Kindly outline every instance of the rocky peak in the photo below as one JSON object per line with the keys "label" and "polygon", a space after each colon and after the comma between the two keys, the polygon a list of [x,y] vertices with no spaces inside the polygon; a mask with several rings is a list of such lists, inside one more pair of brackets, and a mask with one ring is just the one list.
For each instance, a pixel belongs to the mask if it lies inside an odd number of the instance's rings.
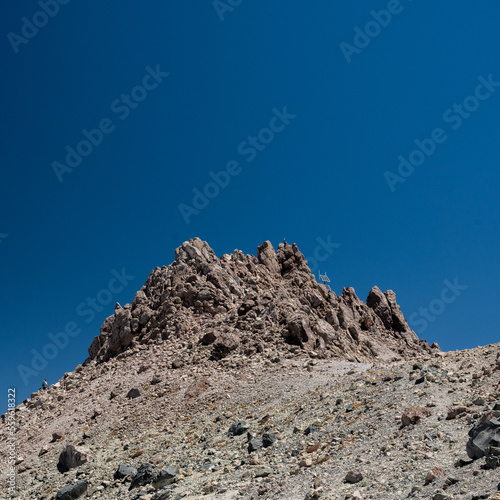
{"label": "rocky peak", "polygon": [[390,290],[383,293],[376,287],[372,288],[365,303],[357,297],[353,287],[344,288],[342,295],[338,296],[324,285],[317,283],[296,244],[280,243],[276,252],[271,242],[266,241],[257,248],[257,257],[244,254],[238,250],[218,258],[207,243],[194,237],[175,250],[175,260],[171,265],[153,270],[144,285],[137,293],[131,304],[116,306],[114,314],[106,319],[89,349],[90,359],[86,362],[103,362],[139,344],[182,341],[191,348],[184,353],[185,361],[195,363],[208,359],[217,360],[237,354],[251,356],[270,350],[279,354],[295,346],[309,355],[322,358],[335,357],[356,361],[379,359],[383,361],[401,359],[423,350],[429,350],[428,344],[420,342],[408,325],[397,303],[395,294]]}

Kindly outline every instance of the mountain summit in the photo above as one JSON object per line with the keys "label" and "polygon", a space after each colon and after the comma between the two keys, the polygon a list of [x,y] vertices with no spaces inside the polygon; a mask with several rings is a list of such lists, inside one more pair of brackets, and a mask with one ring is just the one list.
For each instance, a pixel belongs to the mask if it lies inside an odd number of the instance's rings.
{"label": "mountain summit", "polygon": [[[277,353],[288,351],[291,344],[318,358],[336,357],[351,361],[397,361],[430,348],[425,341],[419,341],[402,314],[392,290],[382,293],[376,286],[372,288],[365,303],[357,297],[353,288],[345,288],[339,297],[323,284],[318,284],[310,271],[304,257],[295,244],[280,243],[277,252],[268,240],[257,248],[257,257],[235,250],[233,254],[225,254],[219,259],[207,243],[194,237],[175,250],[175,262],[168,266],[154,269],[130,305],[116,305],[114,314],[106,319],[89,349],[89,361],[101,363],[139,344],[148,344],[175,339],[185,341],[190,348],[183,353],[184,362],[199,363],[207,359],[217,360],[237,354],[251,356],[273,348]],[[431,349],[439,349],[435,343]]]}

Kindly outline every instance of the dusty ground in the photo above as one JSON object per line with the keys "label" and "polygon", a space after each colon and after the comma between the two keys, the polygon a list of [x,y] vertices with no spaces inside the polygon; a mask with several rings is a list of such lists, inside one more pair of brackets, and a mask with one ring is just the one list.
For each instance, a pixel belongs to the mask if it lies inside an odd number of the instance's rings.
{"label": "dusty ground", "polygon": [[[17,497],[21,499],[53,499],[62,487],[80,479],[88,482],[87,494],[80,498],[121,499],[211,498],[216,499],[338,499],[353,498],[376,499],[401,499],[492,498],[499,482],[498,471],[485,468],[484,459],[469,461],[465,452],[468,430],[500,397],[500,375],[496,363],[499,344],[471,350],[420,356],[411,361],[387,365],[362,364],[307,357],[295,346],[286,353],[266,352],[248,359],[237,355],[217,361],[173,369],[174,352],[160,343],[135,348],[104,364],[79,367],[48,390],[17,408]],[[121,462],[137,468],[148,462],[159,470],[171,465],[180,469],[172,484],[155,491],[151,484],[129,490],[131,478],[114,479],[114,474]],[[87,462],[64,473],[58,472],[57,461],[67,443],[88,454]],[[401,426],[401,416],[407,407],[426,407],[431,415],[415,425]],[[268,433],[277,435],[274,444],[249,453],[249,439]],[[249,430],[238,436],[227,436],[230,426],[241,419]],[[463,405],[467,409],[454,419],[446,420],[450,406]],[[5,463],[6,424],[1,423],[1,461]],[[426,476],[435,467],[441,468],[443,473],[427,485]],[[344,481],[349,470],[361,472],[355,485]],[[129,390],[137,387],[142,395],[134,399],[126,398]],[[64,436],[53,442],[54,431]],[[10,498],[4,488],[1,498]]]}

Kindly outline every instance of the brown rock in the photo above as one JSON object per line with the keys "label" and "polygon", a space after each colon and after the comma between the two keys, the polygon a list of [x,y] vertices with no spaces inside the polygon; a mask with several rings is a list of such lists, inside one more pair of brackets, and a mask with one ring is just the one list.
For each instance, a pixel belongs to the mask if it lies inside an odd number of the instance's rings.
{"label": "brown rock", "polygon": [[350,470],[345,477],[344,481],[352,484],[360,482],[363,478],[363,474],[358,470]]}
{"label": "brown rock", "polygon": [[59,440],[63,438],[64,434],[62,431],[56,431],[52,433],[52,442],[58,441]]}
{"label": "brown rock", "polygon": [[269,241],[265,241],[264,243],[257,248],[257,254],[259,263],[264,265],[271,273],[276,274],[280,273],[280,268],[275,251],[272,245]]}
{"label": "brown rock", "polygon": [[432,412],[428,408],[420,407],[410,407],[405,410],[401,418],[401,422],[404,427],[408,426],[412,424],[417,424],[421,420],[430,416]]}
{"label": "brown rock", "polygon": [[493,411],[489,411],[482,415],[478,423],[478,425],[483,424],[493,419],[499,420],[500,418],[500,411],[498,410],[491,410]]}
{"label": "brown rock", "polygon": [[444,474],[444,470],[439,467],[435,467],[427,473],[425,479],[425,484],[428,484],[432,482],[436,479]]}
{"label": "brown rock", "polygon": [[314,443],[316,444],[311,445],[305,450],[307,454],[308,453],[312,453],[318,450],[320,446],[320,444],[318,443]]}
{"label": "brown rock", "polygon": [[202,379],[195,382],[186,392],[186,397],[191,398],[197,397],[198,396],[204,393],[210,387],[210,383],[208,378],[202,378]]}
{"label": "brown rock", "polygon": [[[345,287],[340,298],[315,281],[304,257],[295,244],[280,244],[276,253],[268,240],[257,248],[257,257],[238,251],[218,258],[208,244],[197,237],[183,243],[175,252],[175,260],[171,265],[153,270],[142,288],[137,293],[132,303],[124,306],[116,305],[114,314],[106,319],[89,349],[90,361],[95,360],[100,363],[116,356],[122,357],[141,344],[149,344],[160,339],[167,341],[171,336],[188,340],[194,353],[189,359],[200,361],[205,355],[199,356],[203,346],[212,345],[211,358],[216,361],[234,354],[257,354],[263,352],[261,334],[267,334],[266,347],[282,348],[284,343],[293,344],[322,358],[331,356],[330,349],[340,356],[359,361],[366,360],[393,361],[424,351],[424,344],[420,345],[416,336],[409,328],[396,302],[395,294],[389,290],[384,294],[375,286],[370,293],[366,304],[357,297],[353,288]],[[209,318],[221,315],[213,325]],[[150,363],[138,366],[141,373]],[[245,337],[246,342],[242,342],[242,333],[253,335]],[[249,338],[255,338],[254,342],[248,342]]]}
{"label": "brown rock", "polygon": [[452,406],[448,408],[447,416],[446,419],[449,420],[455,419],[457,416],[463,413],[468,411],[468,407],[460,405],[455,405],[457,406]]}

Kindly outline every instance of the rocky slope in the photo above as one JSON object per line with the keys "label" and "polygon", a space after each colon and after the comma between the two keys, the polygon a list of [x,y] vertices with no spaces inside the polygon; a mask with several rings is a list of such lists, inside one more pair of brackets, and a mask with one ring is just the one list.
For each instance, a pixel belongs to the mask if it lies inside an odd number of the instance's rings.
{"label": "rocky slope", "polygon": [[[365,304],[348,288],[339,297],[315,281],[296,246],[280,245],[276,254],[267,241],[254,257],[237,252],[217,258],[205,242],[194,238],[177,249],[175,263],[153,271],[131,305],[117,306],[88,350],[91,357],[49,389],[35,394],[16,408],[17,440],[17,499],[198,499],[404,499],[500,498],[497,491],[500,435],[500,347],[496,345],[448,354],[417,339],[404,320],[393,293],[372,289]],[[7,419],[4,414],[0,428],[0,460],[6,464]],[[10,499],[2,470],[0,497]]]}

